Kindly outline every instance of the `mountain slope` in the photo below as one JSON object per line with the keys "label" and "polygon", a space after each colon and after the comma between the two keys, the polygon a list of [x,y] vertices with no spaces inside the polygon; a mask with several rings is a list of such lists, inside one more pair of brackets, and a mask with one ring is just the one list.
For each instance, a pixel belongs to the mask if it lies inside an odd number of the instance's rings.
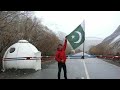
{"label": "mountain slope", "polygon": [[117,55],[115,54],[120,53],[120,24],[117,29],[109,36],[104,39],[100,44],[93,48],[95,50],[93,50],[95,54],[102,54],[107,55],[105,54],[110,55],[108,54]]}

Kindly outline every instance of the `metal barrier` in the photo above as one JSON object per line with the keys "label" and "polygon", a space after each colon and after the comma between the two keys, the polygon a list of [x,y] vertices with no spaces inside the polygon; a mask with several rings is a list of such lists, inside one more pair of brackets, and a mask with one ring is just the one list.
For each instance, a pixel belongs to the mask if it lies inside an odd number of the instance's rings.
{"label": "metal barrier", "polygon": [[[53,58],[52,59],[54,58],[55,60],[55,56],[42,56],[40,57],[19,57],[15,58],[17,57],[13,58],[4,58],[4,60],[4,61],[8,61],[21,60],[40,60],[41,59],[42,60],[49,59]],[[109,59],[114,60],[120,60],[120,56],[116,56],[108,55],[104,56],[106,55],[96,55],[97,58]],[[2,61],[3,59],[2,57],[0,57],[0,61]],[[66,55],[66,57],[67,57],[67,56]]]}
{"label": "metal barrier", "polygon": [[[17,57],[13,58],[4,58],[4,62],[5,61],[9,61],[20,60],[40,60],[48,58],[54,58],[56,56],[43,56],[39,57],[19,57],[15,58]],[[3,58],[1,59],[2,61],[3,59]]]}
{"label": "metal barrier", "polygon": [[116,60],[120,60],[120,56],[116,56],[108,55],[104,56],[106,55],[99,55],[96,57],[104,59]]}

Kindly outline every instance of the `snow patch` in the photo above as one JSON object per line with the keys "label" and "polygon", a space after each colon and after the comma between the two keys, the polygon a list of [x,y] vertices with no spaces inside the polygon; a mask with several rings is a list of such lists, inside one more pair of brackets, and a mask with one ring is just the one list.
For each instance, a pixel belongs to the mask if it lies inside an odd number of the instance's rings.
{"label": "snow patch", "polygon": [[119,39],[120,39],[120,35],[118,35],[110,44],[114,43],[115,42]]}

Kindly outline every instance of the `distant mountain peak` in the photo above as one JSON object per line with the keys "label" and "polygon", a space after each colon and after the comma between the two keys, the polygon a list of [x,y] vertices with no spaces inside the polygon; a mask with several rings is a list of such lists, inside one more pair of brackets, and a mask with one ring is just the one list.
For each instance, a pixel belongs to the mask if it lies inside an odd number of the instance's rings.
{"label": "distant mountain peak", "polygon": [[118,33],[120,33],[120,24],[115,31],[114,30],[113,34]]}

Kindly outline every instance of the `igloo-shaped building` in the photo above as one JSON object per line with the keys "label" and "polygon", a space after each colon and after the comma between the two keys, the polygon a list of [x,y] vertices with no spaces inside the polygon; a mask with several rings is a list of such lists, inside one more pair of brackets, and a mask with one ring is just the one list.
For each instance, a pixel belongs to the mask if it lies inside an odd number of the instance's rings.
{"label": "igloo-shaped building", "polygon": [[8,48],[5,53],[3,59],[2,63],[3,65],[3,71],[6,69],[13,69],[11,68],[20,69],[31,69],[40,70],[41,68],[41,54],[40,50],[39,52],[37,48],[26,40],[19,40],[19,41]]}

